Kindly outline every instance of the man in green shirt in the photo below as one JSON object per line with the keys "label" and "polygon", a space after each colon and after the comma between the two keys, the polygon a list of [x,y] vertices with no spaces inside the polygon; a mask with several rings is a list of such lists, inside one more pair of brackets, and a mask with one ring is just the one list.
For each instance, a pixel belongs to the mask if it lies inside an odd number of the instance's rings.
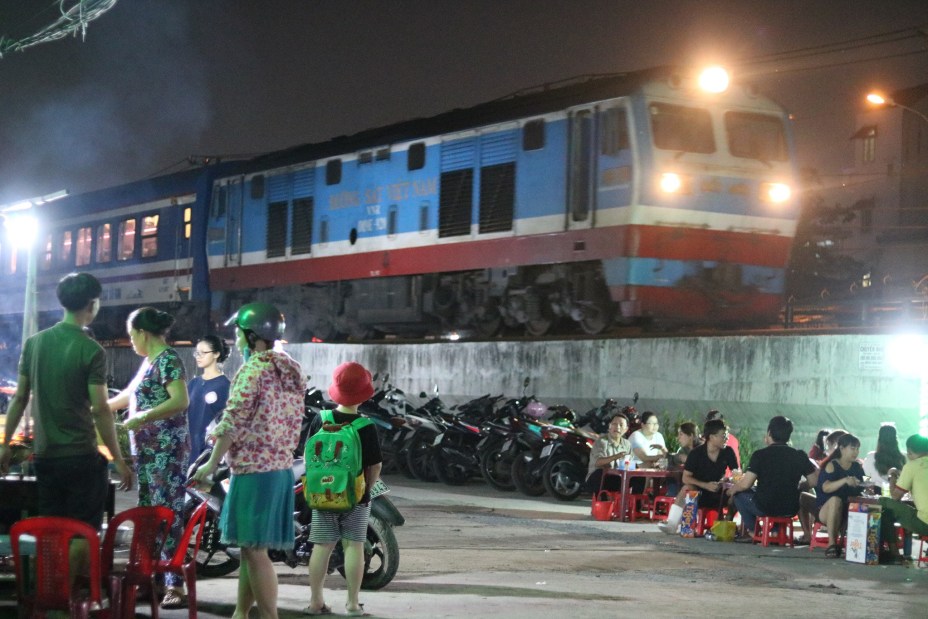
{"label": "man in green shirt", "polygon": [[132,488],[132,473],[125,461],[117,442],[113,416],[107,403],[105,354],[103,348],[83,331],[97,315],[102,287],[96,278],[86,273],[73,273],[62,278],[57,287],[57,297],[65,311],[61,322],[28,338],[21,354],[17,388],[7,412],[4,441],[0,446],[0,475],[8,471],[11,455],[9,445],[31,396],[34,422],[34,449],[39,515],[72,517],[83,521],[97,528],[101,526],[107,492],[108,468],[106,460],[98,451],[95,428],[112,455],[124,490]]}
{"label": "man in green shirt", "polygon": [[[889,470],[889,474],[893,484],[890,497],[882,497],[880,501],[882,506],[881,533],[889,548],[889,559],[894,561],[898,559],[898,543],[896,523],[902,526],[908,536],[915,533],[923,537],[928,535],[928,438],[920,435],[911,435],[906,442],[908,460],[900,473],[894,469]],[[906,493],[910,493],[914,507],[902,502],[902,498]]]}

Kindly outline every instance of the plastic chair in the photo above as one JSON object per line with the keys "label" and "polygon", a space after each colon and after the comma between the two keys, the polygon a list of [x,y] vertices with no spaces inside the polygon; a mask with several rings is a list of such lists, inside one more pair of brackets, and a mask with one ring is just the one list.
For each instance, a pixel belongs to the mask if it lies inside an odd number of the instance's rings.
{"label": "plastic chair", "polygon": [[647,494],[633,494],[629,493],[627,497],[626,510],[627,508],[627,517],[629,522],[635,522],[639,517],[646,520],[650,520],[651,508],[651,497]]}
{"label": "plastic chair", "polygon": [[[825,525],[816,521],[813,526],[812,535],[811,539],[809,541],[809,547],[811,551],[814,548],[826,548],[830,545],[828,535],[820,532],[821,528]],[[839,533],[836,539],[839,546],[844,546],[845,542],[844,533]]]}
{"label": "plastic chair", "polygon": [[[196,559],[203,533],[209,503],[203,502],[193,511],[173,556],[170,560],[161,560],[156,563],[153,568],[154,573],[175,573],[183,576],[187,590],[188,614],[190,619],[196,619]],[[191,542],[195,532],[195,537],[192,547]]]}
{"label": "plastic chair", "polygon": [[[761,542],[762,546],[767,547],[770,543],[792,547],[794,544],[793,533],[794,535],[793,517],[758,516],[755,526],[754,534],[752,539],[753,543]],[[771,531],[777,527],[777,535],[771,535]]]}
{"label": "plastic chair", "polygon": [[709,531],[713,525],[721,516],[719,509],[707,508],[699,508],[697,515],[697,524],[695,534],[700,537],[705,535],[706,531]]}
{"label": "plastic chair", "polygon": [[[152,619],[159,619],[159,601],[155,593],[154,570],[160,558],[160,553],[169,533],[174,517],[174,512],[166,506],[144,506],[129,509],[116,515],[108,524],[102,545],[102,565],[104,574],[109,574],[110,594],[114,615],[128,619],[135,617],[136,597],[139,587],[147,587],[150,593]],[[128,561],[123,569],[114,570],[114,550],[119,527],[126,523],[133,523],[132,537],[130,543]]]}
{"label": "plastic chair", "polygon": [[[101,577],[100,544],[97,531],[88,524],[71,518],[55,517],[34,517],[15,522],[10,531],[11,543],[16,572],[16,585],[21,617],[44,617],[46,612],[54,610],[69,612],[71,617],[89,617],[92,611],[104,617],[110,617],[109,608],[104,608],[101,593]],[[84,538],[87,543],[87,561],[89,565],[89,580],[86,584],[90,595],[85,595],[74,586],[75,579],[71,575],[70,554],[71,541],[76,538]],[[22,555],[20,539],[24,534],[35,538],[35,557]],[[29,562],[34,558],[34,583],[30,577],[32,570]]]}

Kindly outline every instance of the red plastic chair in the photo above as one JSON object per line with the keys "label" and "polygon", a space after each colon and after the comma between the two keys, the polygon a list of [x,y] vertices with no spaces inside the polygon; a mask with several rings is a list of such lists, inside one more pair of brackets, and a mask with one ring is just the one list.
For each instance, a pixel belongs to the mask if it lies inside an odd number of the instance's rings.
{"label": "red plastic chair", "polygon": [[669,515],[670,509],[676,500],[675,496],[660,495],[654,498],[652,502],[650,519],[658,521],[666,521]]}
{"label": "red plastic chair", "polygon": [[[88,524],[71,518],[55,517],[34,517],[18,521],[11,527],[10,536],[16,571],[17,594],[21,617],[44,617],[46,612],[54,610],[69,612],[71,617],[89,617],[92,611],[103,617],[110,617],[109,608],[104,608],[101,593],[101,578],[100,544],[97,531]],[[76,538],[84,538],[87,543],[87,560],[89,564],[89,581],[76,579],[90,590],[87,594],[74,586],[75,578],[71,575],[70,556],[71,541]],[[35,537],[35,555],[23,555],[20,537],[24,535]],[[34,560],[34,579],[30,577],[33,571],[25,559]]]}
{"label": "red plastic chair", "polygon": [[[160,560],[154,566],[154,573],[176,573],[183,576],[187,590],[188,612],[190,619],[196,619],[196,558],[204,530],[208,503],[203,502],[193,511],[173,556],[170,560]],[[192,547],[191,542],[195,533],[195,538]]]}
{"label": "red plastic chair", "polygon": [[[159,619],[159,601],[155,592],[154,574],[156,565],[160,560],[160,553],[169,533],[174,517],[174,512],[166,506],[143,506],[129,509],[116,515],[108,524],[102,546],[102,565],[104,574],[109,574],[110,592],[114,615],[127,619],[135,617],[136,598],[139,587],[150,592],[152,619]],[[133,524],[132,537],[130,543],[128,560],[123,569],[114,570],[114,550],[119,527],[127,522]]]}
{"label": "red plastic chair", "polygon": [[[777,544],[783,546],[794,547],[794,532],[793,517],[758,516],[755,525],[755,530],[752,538],[753,543],[761,542],[762,546],[766,547],[770,544]],[[771,534],[774,528],[778,529],[775,535]]]}

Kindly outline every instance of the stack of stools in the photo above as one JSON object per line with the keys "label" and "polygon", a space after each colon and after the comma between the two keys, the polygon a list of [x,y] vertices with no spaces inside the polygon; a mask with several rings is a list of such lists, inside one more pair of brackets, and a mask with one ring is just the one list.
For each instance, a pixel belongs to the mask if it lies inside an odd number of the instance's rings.
{"label": "stack of stools", "polygon": [[[755,526],[753,537],[753,543],[761,542],[762,546],[766,547],[771,543],[783,546],[794,547],[794,542],[793,535],[794,531],[793,524],[793,517],[758,516]],[[777,534],[771,535],[773,528],[777,528]]]}
{"label": "stack of stools", "polygon": [[634,522],[639,518],[646,519],[650,519],[651,515],[651,497],[647,494],[634,494],[628,493],[626,505],[628,520],[630,522]]}

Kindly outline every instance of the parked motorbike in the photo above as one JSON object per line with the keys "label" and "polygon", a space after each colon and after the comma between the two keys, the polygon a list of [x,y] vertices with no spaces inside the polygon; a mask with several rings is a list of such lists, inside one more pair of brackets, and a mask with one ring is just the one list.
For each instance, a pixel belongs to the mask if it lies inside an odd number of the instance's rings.
{"label": "parked motorbike", "polygon": [[[200,547],[196,557],[197,575],[202,578],[221,577],[238,569],[241,560],[240,549],[221,543],[218,523],[224,500],[228,491],[231,475],[227,466],[221,465],[216,471],[208,488],[186,487],[189,498],[185,506],[184,517],[186,522],[200,504],[207,503],[209,507]],[[385,494],[389,490],[381,479],[371,490],[371,511],[364,551],[364,572],[361,589],[372,590],[383,588],[393,579],[398,570],[400,558],[399,549],[393,528],[404,524],[405,519]],[[307,566],[314,545],[309,540],[312,512],[304,498],[302,477],[305,472],[304,461],[300,458],[295,460],[293,470],[296,481],[294,486],[295,508],[294,514],[295,536],[293,547],[286,550],[268,550],[271,561],[284,563],[290,567]],[[344,556],[342,546],[337,543],[330,559],[329,573],[337,570],[344,577]],[[188,483],[193,474],[208,458],[211,450],[207,449],[188,469]]]}
{"label": "parked motorbike", "polygon": [[433,442],[431,458],[433,470],[439,480],[449,485],[463,485],[471,478],[480,475],[480,463],[477,448],[483,437],[480,423],[493,414],[493,405],[496,399],[486,395],[458,406],[454,414],[447,417],[445,429]]}
{"label": "parked motorbike", "polygon": [[558,500],[567,501],[573,500],[579,496],[586,478],[591,450],[597,437],[595,433],[574,427],[575,419],[574,412],[566,407],[551,407],[556,409],[549,419],[554,427],[546,429],[549,434],[557,434],[545,446],[543,452],[547,457],[542,474],[545,487],[548,493]]}

